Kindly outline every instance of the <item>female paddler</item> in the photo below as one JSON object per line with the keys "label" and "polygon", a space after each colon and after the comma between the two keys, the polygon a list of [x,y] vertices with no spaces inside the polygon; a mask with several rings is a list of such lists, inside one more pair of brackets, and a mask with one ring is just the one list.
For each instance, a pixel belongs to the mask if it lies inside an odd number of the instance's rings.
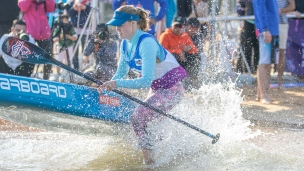
{"label": "female paddler", "polygon": [[[150,88],[148,95],[145,102],[157,108],[167,112],[180,102],[184,93],[184,89],[180,81],[187,76],[187,72],[178,64],[173,55],[163,48],[153,35],[151,35],[145,32],[149,27],[149,12],[139,7],[135,7],[130,5],[125,5],[116,10],[112,19],[106,24],[109,25],[116,26],[116,30],[120,39],[122,39],[120,50],[120,58],[117,71],[111,80],[106,82],[98,88],[101,90],[106,90],[110,91],[117,88],[127,88],[131,89]],[[148,108],[140,105],[140,106],[136,108],[130,119],[135,133],[138,138],[139,144],[142,150],[145,164],[149,165],[154,164],[154,159],[152,154],[153,146],[153,138],[146,132],[147,123],[155,119],[162,119],[161,115]],[[130,69],[138,74],[138,78],[132,79],[124,79]]]}

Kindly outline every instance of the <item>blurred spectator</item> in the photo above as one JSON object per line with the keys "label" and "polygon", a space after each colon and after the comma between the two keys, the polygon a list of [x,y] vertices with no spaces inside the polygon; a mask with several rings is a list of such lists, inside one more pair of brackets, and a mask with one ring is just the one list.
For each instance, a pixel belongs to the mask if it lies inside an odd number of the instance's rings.
{"label": "blurred spectator", "polygon": [[190,67],[192,71],[189,73],[193,72],[193,74],[188,75],[192,78],[189,81],[193,88],[197,88],[198,89],[201,85],[202,81],[198,79],[199,72],[201,68],[202,64],[200,63],[202,62],[201,59],[203,55],[203,47],[202,49],[203,43],[203,38],[201,33],[200,32],[200,23],[198,19],[196,18],[190,18],[187,22],[186,30],[187,34],[191,37],[191,39],[195,45],[198,50],[198,56],[189,59],[188,62],[189,63],[191,64]]}
{"label": "blurred spectator", "polygon": [[[39,47],[40,47],[50,54],[52,54],[52,50],[51,31],[50,26],[49,26],[46,14],[48,12],[53,12],[55,9],[55,1],[53,0],[18,0],[18,5],[21,10],[23,13],[22,19],[26,22],[27,26],[26,28],[26,32],[33,36],[33,37],[36,41]],[[45,64],[43,69],[44,73],[43,75],[43,79],[49,79],[49,76],[51,72],[51,69],[52,65],[50,64]]]}
{"label": "blurred spectator", "polygon": [[[250,68],[251,73],[256,73],[258,65],[259,57],[259,43],[255,33],[255,29],[254,20],[246,20],[242,22],[241,27],[240,44],[247,62]],[[239,0],[239,4],[237,8],[237,11],[239,16],[245,16],[243,15],[249,16],[254,15],[252,1],[250,0]],[[237,71],[242,73],[244,72],[248,72],[246,67],[244,67],[244,62],[242,57],[239,57],[237,63]]]}
{"label": "blurred spectator", "polygon": [[277,4],[276,0],[253,0],[255,23],[259,33],[259,42],[260,56],[257,74],[257,84],[258,82],[257,91],[257,100],[262,103],[267,104],[271,103],[271,100],[268,95],[267,91],[270,86],[270,80],[271,62],[275,62],[275,50],[279,33],[279,17],[278,13],[279,13]]}
{"label": "blurred spectator", "polygon": [[192,0],[176,0],[177,4],[177,15],[178,17],[182,17],[183,19],[187,19],[189,17],[192,12]]}
{"label": "blurred spectator", "polygon": [[304,11],[304,1],[302,0],[295,0],[295,11],[291,13],[296,14],[297,18],[290,18],[288,22],[289,23],[288,40],[286,51],[286,66],[285,70],[292,73],[292,74],[297,76],[301,79],[304,79],[304,38],[303,40],[304,34],[304,18],[301,18],[301,12],[303,15]]}
{"label": "blurred spectator", "polygon": [[[84,32],[83,36],[81,38],[81,49],[83,49],[85,45],[86,38],[87,32],[86,28],[84,28],[84,26],[91,10],[90,1],[88,0],[84,0],[80,2],[79,0],[75,0],[70,4],[70,8],[68,11],[69,17],[70,15],[71,22],[78,36],[77,42],[83,29],[85,29]],[[79,50],[79,46],[77,47],[73,47],[76,48],[76,52],[73,59],[73,64],[74,68],[78,70],[79,68],[79,56],[83,54]]]}
{"label": "blurred spectator", "polygon": [[172,27],[171,26],[172,23],[177,9],[177,4],[176,6],[175,0],[167,0],[168,6],[166,12],[166,28]]}
{"label": "blurred spectator", "polygon": [[[209,12],[208,11],[209,9],[207,1],[209,0],[193,0],[193,5],[192,3],[193,9],[189,17],[190,18],[197,18],[208,17]],[[195,6],[196,10],[195,12],[194,8]]]}
{"label": "blurred spectator", "polygon": [[[168,4],[166,0],[125,0],[126,3],[126,5],[130,5],[139,6],[146,10],[150,11],[149,15],[150,19],[150,30],[146,31],[149,33],[153,35],[155,35],[155,25],[157,22],[162,20],[166,14],[166,9],[167,11]],[[114,11],[120,7],[124,1],[124,0],[113,0],[112,7]],[[154,1],[158,3],[159,5],[159,10],[157,15],[155,12],[154,5]]]}
{"label": "blurred spectator", "polygon": [[107,26],[103,23],[97,25],[96,31],[92,37],[91,37],[89,42],[86,46],[84,50],[84,56],[86,56],[84,60],[82,61],[87,63],[89,62],[89,58],[92,53],[94,54],[95,62],[95,63],[92,75],[97,79],[103,81],[101,82],[110,81],[111,79],[114,75],[117,69],[117,60],[116,58],[117,46],[116,42],[109,39],[109,31]]}
{"label": "blurred spectator", "polygon": [[[198,50],[192,41],[190,36],[186,33],[184,31],[184,26],[187,22],[181,17],[177,17],[172,24],[172,28],[167,28],[164,33],[161,34],[159,42],[163,45],[163,47],[171,53],[177,60],[182,67],[185,68],[188,73],[190,78],[196,78],[198,73],[197,72],[196,64],[197,58],[199,58]],[[190,83],[185,85],[185,88],[189,88]]]}
{"label": "blurred spectator", "polygon": [[200,33],[200,23],[198,19],[196,18],[189,18],[186,25],[186,30],[187,34],[191,37],[191,39],[195,45],[198,50],[198,54],[199,53],[203,52],[203,47],[202,49],[203,43],[203,39],[201,34]]}
{"label": "blurred spectator", "polygon": [[[25,63],[17,59],[15,59],[3,53],[2,48],[0,48],[0,73],[4,73],[9,74],[30,77],[33,71],[33,69],[35,65],[33,64]],[[9,34],[5,34],[1,37],[0,44],[1,45],[3,44],[4,40],[8,37],[15,37],[19,38],[24,39],[34,44],[36,42],[35,41],[32,36],[25,33],[26,31],[26,23],[23,21],[17,19],[13,21],[13,24],[11,28],[11,32]]]}
{"label": "blurred spectator", "polygon": [[277,5],[278,3],[280,21],[279,28],[279,57],[277,66],[278,78],[278,88],[281,89],[282,87],[282,77],[284,72],[285,64],[285,52],[288,34],[288,20],[286,14],[294,10],[295,8],[295,4],[294,0],[277,0]]}
{"label": "blurred spectator", "polygon": [[0,37],[5,34],[9,32],[12,25],[13,20],[17,19],[19,14],[20,10],[17,4],[18,4],[18,0],[1,0],[0,11]]}
{"label": "blurred spectator", "polygon": [[245,15],[246,7],[246,2],[243,0],[238,0],[237,6],[237,10],[236,10],[238,14],[238,16],[244,16]]}
{"label": "blurred spectator", "polygon": [[[60,20],[58,26],[55,28],[54,29],[52,34],[54,43],[55,42],[59,42],[59,46],[57,46],[57,51],[58,57],[57,55],[57,60],[73,68],[73,55],[72,57],[74,43],[77,39],[77,35],[72,25],[69,21],[69,17],[67,13],[64,13],[60,15]],[[57,74],[61,75],[60,74],[60,67],[57,67]]]}
{"label": "blurred spectator", "polygon": [[[192,12],[188,18],[199,18],[208,17],[209,11],[208,3],[206,2],[209,0],[193,0],[192,6],[193,8]],[[200,25],[201,23],[199,32],[200,31],[203,37],[201,38],[205,38],[207,34],[207,27],[208,29],[207,23],[206,21],[202,21],[201,20]]]}

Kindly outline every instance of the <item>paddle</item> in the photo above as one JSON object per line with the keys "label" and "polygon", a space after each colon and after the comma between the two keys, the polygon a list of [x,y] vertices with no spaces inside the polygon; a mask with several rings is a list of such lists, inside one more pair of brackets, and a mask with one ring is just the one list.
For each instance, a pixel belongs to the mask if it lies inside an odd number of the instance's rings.
{"label": "paddle", "polygon": [[[89,80],[99,85],[103,84],[102,82],[90,76],[76,70],[56,60],[49,54],[41,48],[35,45],[23,40],[13,37],[8,37],[4,42],[2,46],[3,52],[9,56],[27,63],[38,64],[43,64],[48,63],[56,65],[65,69],[73,73]],[[203,130],[184,121],[176,117],[166,113],[161,110],[154,107],[149,104],[129,95],[114,88],[113,92],[121,95],[133,101],[153,110],[158,113],[163,115],[178,122],[203,134],[204,134],[213,139],[212,144],[216,143],[219,140],[220,134],[218,134],[215,136]]]}

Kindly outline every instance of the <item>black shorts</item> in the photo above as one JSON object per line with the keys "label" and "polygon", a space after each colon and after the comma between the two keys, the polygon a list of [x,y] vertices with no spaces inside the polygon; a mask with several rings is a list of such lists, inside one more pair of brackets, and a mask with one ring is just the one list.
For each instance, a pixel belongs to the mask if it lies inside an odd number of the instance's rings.
{"label": "black shorts", "polygon": [[186,58],[185,67],[184,67],[188,73],[190,77],[197,77],[201,68],[201,58],[199,54],[198,53],[194,54],[189,54],[187,53],[185,54]]}

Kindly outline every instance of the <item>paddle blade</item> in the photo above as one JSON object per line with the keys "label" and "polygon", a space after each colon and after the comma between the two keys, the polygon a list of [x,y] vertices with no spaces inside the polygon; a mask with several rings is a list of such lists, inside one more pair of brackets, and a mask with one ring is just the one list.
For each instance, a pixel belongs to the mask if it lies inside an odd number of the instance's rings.
{"label": "paddle blade", "polygon": [[52,57],[49,54],[41,48],[37,46],[36,45],[21,39],[13,37],[9,37],[3,42],[2,47],[2,52],[11,57],[27,63],[38,64],[43,64],[48,63],[48,60],[47,59]]}

